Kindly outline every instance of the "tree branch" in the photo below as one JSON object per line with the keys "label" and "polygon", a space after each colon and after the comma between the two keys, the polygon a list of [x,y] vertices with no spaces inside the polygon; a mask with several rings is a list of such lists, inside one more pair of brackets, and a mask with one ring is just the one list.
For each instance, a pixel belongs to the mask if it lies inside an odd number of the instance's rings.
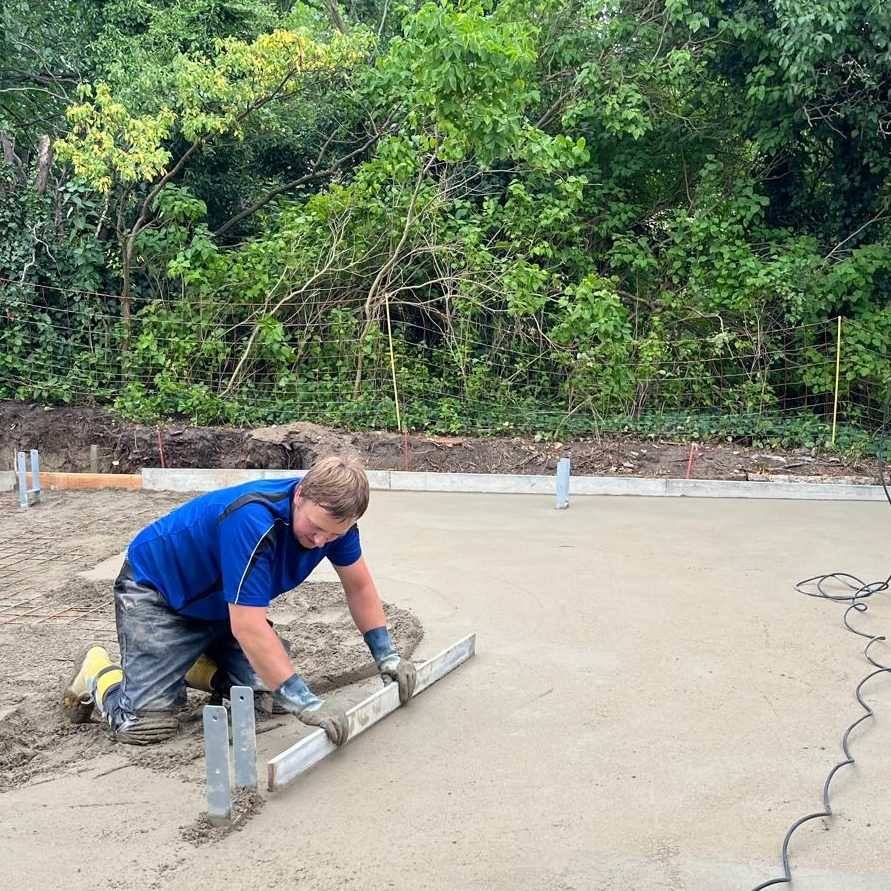
{"label": "tree branch", "polygon": [[334,27],[341,33],[346,34],[347,30],[339,11],[337,0],[326,0],[325,4]]}
{"label": "tree branch", "polygon": [[889,214],[887,210],[882,210],[858,228],[834,247],[824,258],[824,263],[828,262],[829,260],[841,247],[854,238],[861,232],[869,226],[886,218]]}
{"label": "tree branch", "polygon": [[269,203],[280,194],[297,188],[311,181],[331,175],[339,170],[341,166],[365,151],[374,143],[378,136],[373,134],[363,145],[339,159],[323,170],[311,172],[295,180],[277,187],[268,192],[265,196],[218,227],[212,234],[219,237]]}
{"label": "tree branch", "polygon": [[[280,310],[285,303],[304,293],[324,275],[333,265],[336,255],[337,248],[343,236],[343,230],[333,233],[333,240],[324,264],[307,279],[300,288],[289,292],[274,305],[271,309],[266,311],[264,315],[273,315]],[[220,395],[223,399],[232,392],[244,365],[249,356],[260,330],[259,325],[255,325],[242,354],[234,370],[226,387]],[[286,275],[288,268],[284,267],[278,281],[274,287],[278,287]]]}
{"label": "tree branch", "polygon": [[[399,258],[414,221],[414,213],[420,191],[427,175],[437,157],[438,139],[437,144],[419,173],[407,210],[405,223],[399,241],[388,259],[381,267],[372,283],[365,301],[365,311],[366,321],[358,342],[361,344],[367,335],[373,320],[372,308],[374,299],[379,291],[384,277],[392,270]],[[362,355],[361,350],[358,359],[353,393],[354,397],[358,397],[363,372]]]}

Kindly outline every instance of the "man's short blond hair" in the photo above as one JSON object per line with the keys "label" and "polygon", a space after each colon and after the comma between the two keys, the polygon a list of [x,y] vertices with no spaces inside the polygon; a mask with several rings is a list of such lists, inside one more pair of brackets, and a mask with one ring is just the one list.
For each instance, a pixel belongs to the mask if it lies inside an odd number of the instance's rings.
{"label": "man's short blond hair", "polygon": [[301,495],[318,505],[333,517],[339,520],[359,519],[366,511],[369,500],[369,483],[364,470],[357,460],[334,456],[329,456],[318,460],[304,476],[301,483]]}

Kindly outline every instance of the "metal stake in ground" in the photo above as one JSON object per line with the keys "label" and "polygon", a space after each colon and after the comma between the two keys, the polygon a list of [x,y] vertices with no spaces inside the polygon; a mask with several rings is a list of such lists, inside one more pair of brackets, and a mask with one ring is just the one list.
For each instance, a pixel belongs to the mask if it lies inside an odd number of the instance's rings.
{"label": "metal stake in ground", "polygon": [[224,706],[208,706],[203,709],[206,774],[207,816],[212,825],[217,826],[227,825],[231,817],[232,803],[230,781],[228,714]]}
{"label": "metal stake in ground", "polygon": [[256,788],[258,781],[256,758],[256,741],[254,695],[252,688],[243,686],[232,686],[230,692],[230,698],[232,714],[235,788]]}
{"label": "metal stake in ground", "polygon": [[38,450],[31,448],[30,453],[31,481],[31,488],[27,484],[26,457],[24,451],[17,451],[17,470],[19,490],[19,498],[20,508],[25,509],[29,508],[33,495],[33,503],[40,503],[41,490],[39,470],[39,457]]}
{"label": "metal stake in ground", "polygon": [[566,509],[569,505],[570,464],[570,458],[560,458],[557,463],[556,480],[556,509]]}
{"label": "metal stake in ground", "polygon": [[39,454],[37,449],[31,449],[30,452],[31,476],[32,476],[30,493],[34,495],[35,504],[39,502],[41,497],[41,488],[39,468]]}
{"label": "metal stake in ground", "polygon": [[19,502],[20,508],[25,509],[29,507],[29,503],[27,483],[25,454],[22,450],[17,453],[17,469],[19,493]]}

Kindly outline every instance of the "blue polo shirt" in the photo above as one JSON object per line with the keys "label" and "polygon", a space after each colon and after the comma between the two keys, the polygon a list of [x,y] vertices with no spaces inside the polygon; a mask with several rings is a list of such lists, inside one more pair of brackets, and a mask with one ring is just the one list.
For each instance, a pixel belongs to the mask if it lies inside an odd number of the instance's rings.
{"label": "blue polo shirt", "polygon": [[211,621],[228,620],[228,604],[268,607],[272,598],[301,584],[324,557],[336,566],[349,566],[362,556],[357,526],[323,547],[306,549],[295,538],[291,527],[293,496],[301,478],[274,480],[260,480],[207,493],[183,505],[146,527],[129,545],[128,556],[135,581],[158,590],[173,610],[185,616]]}

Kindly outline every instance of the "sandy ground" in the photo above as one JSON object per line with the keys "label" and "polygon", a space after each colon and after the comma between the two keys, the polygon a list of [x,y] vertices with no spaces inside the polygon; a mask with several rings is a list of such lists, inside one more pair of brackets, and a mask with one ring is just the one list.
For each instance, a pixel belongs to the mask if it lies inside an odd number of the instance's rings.
{"label": "sandy ground", "polygon": [[[88,642],[102,641],[117,658],[112,582],[122,563],[122,551],[141,526],[186,500],[188,495],[112,491],[95,494],[65,491],[43,493],[43,503],[23,512],[9,507],[9,499],[0,515],[0,671],[5,681],[0,717],[0,792],[45,783],[81,769],[84,757],[99,751],[125,755],[127,763],[174,776],[192,783],[203,782],[203,741],[200,711],[209,698],[200,692],[190,692],[190,703],[180,716],[184,733],[169,745],[144,748],[113,745],[97,721],[88,726],[69,726],[56,720],[55,709],[60,689],[76,656]],[[290,644],[293,658],[313,690],[321,694],[377,675],[367,649],[351,620],[338,582],[312,580],[275,600],[269,613],[280,636]],[[423,633],[418,619],[408,611],[386,603],[387,621],[400,651],[412,655]],[[272,714],[268,696],[258,700],[258,730],[261,734],[284,725],[286,718]],[[194,842],[201,841],[202,824],[189,827],[188,836]]]}
{"label": "sandy ground", "polygon": [[[859,714],[852,688],[869,670],[860,639],[842,627],[842,607],[794,593],[793,582],[816,573],[844,569],[871,580],[887,577],[888,505],[697,499],[575,498],[569,511],[556,512],[549,497],[376,493],[362,529],[366,553],[384,596],[425,627],[415,658],[424,659],[469,631],[478,632],[476,657],[283,791],[252,801],[238,831],[213,836],[202,830],[203,786],[198,736],[190,728],[173,744],[138,754],[104,740],[99,727],[58,728],[51,706],[76,634],[47,627],[0,627],[4,693],[0,721],[4,790],[0,796],[1,888],[208,888],[403,889],[407,891],[629,891],[732,891],[781,875],[778,847],[792,821],[819,808],[825,774],[840,757],[841,734]],[[879,716],[851,734],[856,766],[843,768],[832,788],[836,818],[808,823],[792,839],[794,891],[887,891],[891,882],[891,680],[886,673],[863,690]],[[59,538],[39,577],[80,603],[92,588],[76,573],[115,554],[152,512],[161,513],[175,500],[155,493],[68,493],[29,514],[0,512],[0,542],[27,537],[41,511]],[[260,722],[259,770],[300,733],[294,719],[271,716]],[[288,626],[296,631],[313,611],[329,617],[337,605],[328,584],[289,606]],[[851,620],[873,634],[891,634],[891,594],[874,597],[867,614]],[[374,678],[332,693],[348,706],[376,687]],[[891,665],[887,644],[878,644],[873,655]]]}

